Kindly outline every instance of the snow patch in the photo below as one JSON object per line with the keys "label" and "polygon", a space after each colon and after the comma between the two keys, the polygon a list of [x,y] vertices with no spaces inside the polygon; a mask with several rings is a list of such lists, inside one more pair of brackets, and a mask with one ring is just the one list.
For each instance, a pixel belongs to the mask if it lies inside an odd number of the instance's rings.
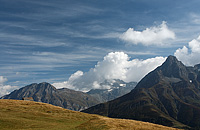
{"label": "snow patch", "polygon": [[109,89],[108,92],[110,92],[114,89]]}
{"label": "snow patch", "polygon": [[126,84],[120,84],[121,87],[126,87]]}

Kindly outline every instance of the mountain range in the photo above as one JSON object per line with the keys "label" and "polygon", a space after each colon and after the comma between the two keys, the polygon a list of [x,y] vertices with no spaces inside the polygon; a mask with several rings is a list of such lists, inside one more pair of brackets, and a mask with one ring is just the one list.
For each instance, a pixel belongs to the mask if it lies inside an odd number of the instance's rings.
{"label": "mountain range", "polygon": [[116,79],[112,80],[106,80],[102,83],[100,83],[100,86],[106,86],[109,88],[107,89],[92,89],[88,92],[86,93],[92,96],[96,99],[102,103],[105,102],[115,99],[128,93],[135,87],[137,83],[135,82],[131,82],[127,83],[122,80]]}
{"label": "mountain range", "polygon": [[200,68],[200,64],[196,65],[192,67],[185,66],[182,62],[177,60],[175,56],[169,56],[163,64],[145,76],[136,86],[131,92],[123,96],[108,102],[102,103],[89,108],[82,111],[88,113],[97,114],[114,118],[120,118],[131,119],[149,122],[160,124],[167,126],[180,128],[187,129],[200,129]]}
{"label": "mountain range", "polygon": [[16,99],[20,100],[28,97],[33,99],[34,101],[47,103],[58,106],[68,109],[72,110],[79,111],[83,110],[87,108],[95,105],[99,103],[109,101],[116,98],[121,96],[129,92],[136,86],[136,82],[125,83],[124,81],[120,80],[113,80],[111,81],[105,81],[99,85],[110,87],[108,88],[110,89],[93,89],[90,91],[86,93],[69,89],[68,88],[56,89],[55,87],[48,83],[44,82],[39,84],[35,83],[31,84],[19,89],[14,91],[9,94],[2,97],[0,98],[3,99]]}
{"label": "mountain range", "polygon": [[71,90],[71,89],[64,88],[60,89],[57,89],[49,83],[44,82],[39,84],[35,83],[31,84],[19,89],[14,91],[9,94],[2,97],[0,98],[3,99],[16,99],[20,100],[25,97],[32,97],[34,101],[47,103],[51,104],[65,108],[72,110],[79,111],[87,108],[91,106],[95,105],[99,103],[96,99],[89,95],[83,92]]}
{"label": "mountain range", "polygon": [[175,56],[169,56],[163,64],[151,72],[146,75],[138,84],[134,82],[127,83],[121,80],[116,79],[111,81],[107,80],[100,84],[102,86],[107,86],[107,89],[93,89],[86,93],[78,91],[71,90],[66,88],[58,89],[48,83],[44,82],[39,84],[35,83],[31,84],[19,89],[14,91],[7,95],[0,98],[3,99],[16,99],[20,100],[25,97],[32,97],[34,101],[42,102],[51,104],[72,110],[85,112],[86,113],[97,114],[114,118],[132,119],[137,120],[155,123],[167,126],[186,129],[200,129],[200,64],[193,66],[185,66],[182,62],[177,60]]}

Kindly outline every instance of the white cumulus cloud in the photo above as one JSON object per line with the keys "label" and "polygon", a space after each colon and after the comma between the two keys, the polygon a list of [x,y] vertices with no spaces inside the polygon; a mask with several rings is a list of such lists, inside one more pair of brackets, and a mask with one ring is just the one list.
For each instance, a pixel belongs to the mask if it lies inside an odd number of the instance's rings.
{"label": "white cumulus cloud", "polygon": [[83,74],[83,72],[82,71],[78,71],[76,72],[69,77],[68,81],[53,83],[52,85],[56,87],[57,88],[69,88],[74,89],[76,88],[72,85],[74,80],[79,79]]}
{"label": "white cumulus cloud", "polygon": [[200,62],[200,35],[198,38],[194,39],[188,43],[188,47],[184,46],[181,48],[177,49],[175,53],[174,54],[176,57],[186,65],[192,65],[199,64]]}
{"label": "white cumulus cloud", "polygon": [[102,61],[99,61],[95,67],[90,69],[88,72],[83,73],[82,71],[78,71],[72,75],[71,76],[68,81],[63,82],[59,83],[54,83],[53,85],[58,88],[65,87],[77,90],[83,91],[87,91],[93,88],[97,89],[105,89],[105,88],[109,89],[109,86],[103,86],[99,84],[103,82],[106,80],[120,79],[125,81],[128,82],[134,81],[138,82],[141,78],[151,71],[164,62],[166,58],[162,57],[157,57],[144,60],[135,59],[131,60],[129,56],[123,52],[112,52],[107,55],[106,55]]}
{"label": "white cumulus cloud", "polygon": [[167,26],[165,21],[163,21],[161,25],[154,27],[146,28],[145,30],[141,31],[135,31],[134,28],[130,28],[120,36],[120,40],[121,39],[124,41],[134,44],[142,44],[146,46],[151,45],[164,45],[166,40],[173,39],[175,39],[175,33],[171,30],[169,30],[168,26]]}
{"label": "white cumulus cloud", "polygon": [[127,77],[125,81],[128,81],[129,82],[133,80],[133,81],[137,81],[137,82],[141,80],[145,75],[152,71],[157,67],[161,65],[166,59],[166,57],[154,57],[156,58],[151,58],[144,60],[134,59],[131,61],[130,62],[130,66],[129,71],[128,69],[126,76],[127,74]]}
{"label": "white cumulus cloud", "polygon": [[18,88],[18,86],[16,86],[4,85],[5,82],[9,80],[8,79],[2,76],[0,76],[0,97],[4,96],[4,95],[8,94],[12,91]]}

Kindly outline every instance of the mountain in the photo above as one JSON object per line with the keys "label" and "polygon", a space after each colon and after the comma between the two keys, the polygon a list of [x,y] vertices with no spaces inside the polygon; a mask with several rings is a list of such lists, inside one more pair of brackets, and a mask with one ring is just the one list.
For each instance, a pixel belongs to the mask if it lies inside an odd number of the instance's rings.
{"label": "mountain", "polygon": [[137,83],[135,82],[133,82],[127,83],[121,80],[117,79],[111,81],[109,80],[105,80],[102,84],[101,82],[100,86],[105,86],[110,89],[93,89],[86,93],[92,96],[98,100],[98,101],[102,102],[106,102],[117,98],[128,93],[135,87]]}
{"label": "mountain", "polygon": [[193,67],[189,67],[185,66],[182,62],[178,61],[175,56],[169,56],[163,64],[145,76],[136,86],[131,92],[125,95],[114,100],[91,107],[82,112],[97,114],[115,118],[122,118],[138,120],[150,122],[167,126],[188,129],[200,129],[200,68],[200,64]]}
{"label": "mountain", "polygon": [[0,98],[3,99],[16,99],[20,100],[25,97],[32,97],[34,101],[42,102],[51,104],[65,108],[72,110],[79,111],[87,108],[91,106],[95,105],[99,103],[96,99],[89,95],[85,93],[78,91],[71,90],[66,88],[58,89],[57,89],[49,83],[44,82],[42,83],[38,83],[40,84],[34,83],[32,84],[19,89],[14,91],[9,94],[2,97]]}
{"label": "mountain", "polygon": [[0,99],[0,129],[3,130],[129,130],[133,128],[135,129],[133,130],[153,130],[151,129],[158,130],[174,130],[176,129],[172,128],[145,122],[131,120],[113,119],[101,116],[88,114],[75,111],[68,110],[60,107],[54,106],[49,104],[30,101]]}

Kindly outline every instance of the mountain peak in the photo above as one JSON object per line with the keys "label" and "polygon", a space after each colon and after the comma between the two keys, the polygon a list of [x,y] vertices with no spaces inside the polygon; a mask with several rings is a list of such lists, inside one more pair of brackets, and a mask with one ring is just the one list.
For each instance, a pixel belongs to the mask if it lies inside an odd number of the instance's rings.
{"label": "mountain peak", "polygon": [[38,86],[47,87],[51,88],[56,89],[54,86],[47,82],[41,82],[43,83],[39,83]]}
{"label": "mountain peak", "polygon": [[42,82],[38,84],[47,84],[52,85],[50,83],[46,82]]}
{"label": "mountain peak", "polygon": [[[46,82],[41,82],[43,83],[35,83],[25,86],[26,89],[31,91],[33,89],[36,91],[40,90],[41,91],[46,91],[51,92],[49,91],[53,92],[51,91],[56,91],[56,88],[52,85],[51,84]],[[21,89],[23,89],[22,87]]]}
{"label": "mountain peak", "polygon": [[165,62],[170,62],[170,63],[174,62],[178,62],[177,58],[175,56],[169,55],[166,60]]}
{"label": "mountain peak", "polygon": [[164,63],[162,64],[166,66],[171,66],[175,64],[180,67],[185,65],[180,61],[178,61],[178,59],[174,56],[171,55],[169,56],[168,57]]}
{"label": "mountain peak", "polygon": [[162,74],[167,77],[172,77],[181,78],[188,77],[186,76],[187,70],[187,69],[185,65],[180,61],[179,62],[175,56],[171,56],[171,54],[162,65],[163,66],[160,66],[159,70],[162,71]]}
{"label": "mountain peak", "polygon": [[148,88],[153,86],[154,85],[167,78],[167,79],[171,78],[182,79],[187,79],[188,75],[187,68],[181,61],[178,61],[176,57],[170,55],[162,65],[158,67],[154,70],[148,74],[137,84],[136,88]]}

